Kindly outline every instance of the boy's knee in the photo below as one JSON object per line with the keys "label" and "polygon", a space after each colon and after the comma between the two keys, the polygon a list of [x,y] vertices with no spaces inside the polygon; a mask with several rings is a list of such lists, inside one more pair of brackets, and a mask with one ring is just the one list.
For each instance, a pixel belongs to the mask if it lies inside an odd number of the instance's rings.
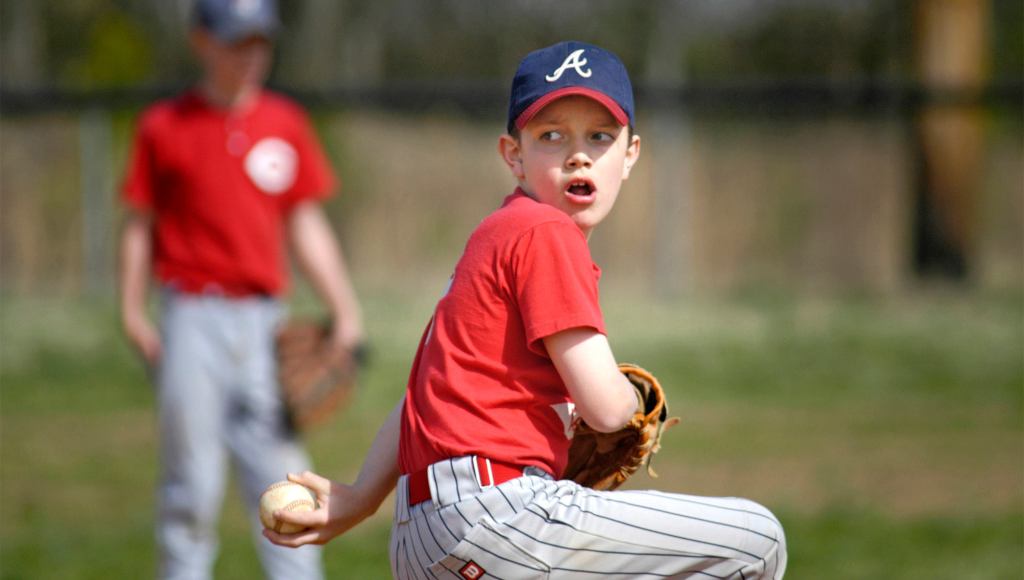
{"label": "boy's knee", "polygon": [[745,578],[754,578],[777,579],[782,578],[785,571],[787,559],[787,547],[784,529],[778,519],[770,510],[755,502],[748,500],[747,510],[750,514],[749,523],[751,531],[763,540],[760,544],[761,561],[749,568],[753,575],[746,575]]}
{"label": "boy's knee", "polygon": [[777,517],[766,507],[752,500],[743,499],[744,504],[743,509],[751,514],[752,523],[759,528],[763,526],[766,530],[776,530],[780,536],[782,533],[782,527]]}

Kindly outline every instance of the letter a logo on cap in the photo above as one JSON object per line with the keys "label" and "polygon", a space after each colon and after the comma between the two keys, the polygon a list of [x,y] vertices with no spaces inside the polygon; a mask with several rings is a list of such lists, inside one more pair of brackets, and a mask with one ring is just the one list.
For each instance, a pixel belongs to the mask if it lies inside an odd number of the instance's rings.
{"label": "letter a logo on cap", "polygon": [[552,74],[545,76],[545,79],[549,82],[554,82],[558,80],[566,70],[570,68],[575,69],[578,74],[584,78],[589,78],[592,74],[592,69],[585,69],[581,68],[587,64],[587,59],[581,57],[585,49],[579,49],[570,54],[563,62]]}

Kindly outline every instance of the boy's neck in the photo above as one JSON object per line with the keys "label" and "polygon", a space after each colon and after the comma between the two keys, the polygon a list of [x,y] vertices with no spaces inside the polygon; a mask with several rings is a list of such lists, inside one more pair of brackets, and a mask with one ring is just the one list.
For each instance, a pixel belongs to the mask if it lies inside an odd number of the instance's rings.
{"label": "boy's neck", "polygon": [[[520,181],[516,191],[529,198],[532,199],[538,203],[542,203],[536,195],[529,190],[527,185],[522,181]],[[580,229],[588,243],[593,232],[593,228],[586,228],[580,227]],[[577,227],[580,226],[576,223]]]}
{"label": "boy's neck", "polygon": [[257,85],[245,85],[237,88],[233,87],[227,88],[218,86],[209,79],[204,79],[199,86],[200,92],[205,100],[216,107],[226,109],[244,109],[251,105],[260,91],[261,87]]}

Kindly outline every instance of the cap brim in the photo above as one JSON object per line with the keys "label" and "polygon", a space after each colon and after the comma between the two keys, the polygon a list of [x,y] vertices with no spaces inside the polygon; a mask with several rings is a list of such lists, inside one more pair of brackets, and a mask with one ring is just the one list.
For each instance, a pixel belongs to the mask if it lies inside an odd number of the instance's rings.
{"label": "cap brim", "polygon": [[587,87],[574,86],[558,89],[546,94],[536,100],[515,119],[514,126],[521,131],[537,113],[553,101],[563,97],[576,95],[588,97],[604,106],[620,125],[625,126],[629,124],[629,117],[619,104],[612,98],[601,92]]}
{"label": "cap brim", "polygon": [[269,40],[274,40],[277,35],[279,25],[274,22],[251,22],[229,27],[225,27],[221,30],[212,30],[213,34],[221,41],[227,43],[235,43],[249,38],[260,37]]}

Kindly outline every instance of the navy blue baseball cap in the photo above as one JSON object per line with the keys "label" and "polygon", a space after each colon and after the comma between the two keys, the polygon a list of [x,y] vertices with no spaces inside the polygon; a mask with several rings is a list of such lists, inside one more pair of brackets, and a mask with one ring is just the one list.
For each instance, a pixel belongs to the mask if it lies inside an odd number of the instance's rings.
{"label": "navy blue baseball cap", "polygon": [[221,42],[230,43],[236,42],[252,36],[260,36],[271,39],[275,36],[280,24],[275,0],[196,0],[194,8],[193,19],[194,24],[208,30]]}
{"label": "navy blue baseball cap", "polygon": [[573,41],[565,41],[530,53],[520,63],[514,77],[511,91],[507,130],[512,133],[515,128],[521,130],[544,106],[561,97],[572,95],[582,95],[592,98],[606,107],[621,126],[632,126],[634,119],[634,103],[632,87],[626,68],[615,54],[594,45]]}

